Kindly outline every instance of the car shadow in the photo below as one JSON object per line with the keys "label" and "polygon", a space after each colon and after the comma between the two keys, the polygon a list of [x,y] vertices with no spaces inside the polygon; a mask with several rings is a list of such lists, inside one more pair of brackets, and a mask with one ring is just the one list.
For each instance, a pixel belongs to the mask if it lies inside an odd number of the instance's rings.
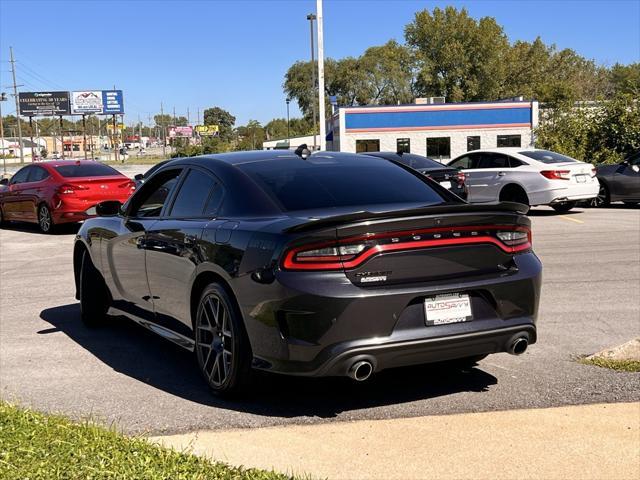
{"label": "car shadow", "polygon": [[51,233],[47,234],[40,232],[38,225],[34,223],[20,222],[4,222],[2,226],[2,230],[6,230],[44,235],[51,235],[55,236],[60,235],[74,235],[79,231],[81,224],[79,223],[69,223],[56,225]]}
{"label": "car shadow", "polygon": [[267,416],[282,417],[315,416],[329,419],[343,412],[431,398],[462,392],[485,392],[489,386],[497,384],[497,378],[477,368],[458,369],[438,364],[381,371],[362,384],[342,377],[308,378],[256,372],[250,394],[233,400],[221,399],[212,394],[199,373],[193,354],[155,335],[123,317],[111,317],[108,324],[97,329],[89,329],[81,323],[79,304],[71,304],[42,310],[40,317],[53,326],[37,333],[46,334],[61,331],[114,370],[171,394],[204,405]]}

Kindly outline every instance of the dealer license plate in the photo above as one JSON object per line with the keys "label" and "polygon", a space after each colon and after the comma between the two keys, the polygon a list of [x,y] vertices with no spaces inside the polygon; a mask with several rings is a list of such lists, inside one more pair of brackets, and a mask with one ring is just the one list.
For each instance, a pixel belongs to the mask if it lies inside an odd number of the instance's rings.
{"label": "dealer license plate", "polygon": [[427,326],[431,326],[463,322],[472,320],[471,304],[469,295],[456,293],[456,294],[439,295],[426,298],[424,303],[425,313],[425,322]]}
{"label": "dealer license plate", "polygon": [[449,181],[442,181],[444,182],[439,182],[441,186],[447,189],[450,189],[451,187],[451,182]]}

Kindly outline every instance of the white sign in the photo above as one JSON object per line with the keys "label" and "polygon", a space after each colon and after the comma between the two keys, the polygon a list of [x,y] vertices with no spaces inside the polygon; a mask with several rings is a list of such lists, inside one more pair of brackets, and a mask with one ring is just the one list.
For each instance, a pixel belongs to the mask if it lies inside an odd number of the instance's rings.
{"label": "white sign", "polygon": [[453,294],[439,295],[434,297],[426,298],[424,303],[425,307],[426,321],[426,325],[438,325],[452,323],[462,322],[470,320],[472,315],[470,298],[467,294]]}
{"label": "white sign", "polygon": [[73,91],[71,97],[71,110],[72,114],[101,114],[103,111],[103,102],[102,91]]}

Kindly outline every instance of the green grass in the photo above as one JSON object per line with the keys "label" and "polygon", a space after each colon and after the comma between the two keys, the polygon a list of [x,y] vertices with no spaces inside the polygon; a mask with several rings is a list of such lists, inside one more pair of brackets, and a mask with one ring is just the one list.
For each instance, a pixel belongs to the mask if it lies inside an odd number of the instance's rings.
{"label": "green grass", "polygon": [[618,360],[602,358],[594,358],[583,358],[579,362],[588,365],[592,365],[619,371],[632,372],[640,372],[640,361],[630,360]]}
{"label": "green grass", "polygon": [[227,479],[283,480],[290,477],[271,472],[233,467],[220,463],[216,463],[200,457],[167,449],[151,443],[143,438],[129,437],[89,422],[75,423],[61,416],[43,414],[0,402],[0,479],[49,479],[53,478],[78,479]]}

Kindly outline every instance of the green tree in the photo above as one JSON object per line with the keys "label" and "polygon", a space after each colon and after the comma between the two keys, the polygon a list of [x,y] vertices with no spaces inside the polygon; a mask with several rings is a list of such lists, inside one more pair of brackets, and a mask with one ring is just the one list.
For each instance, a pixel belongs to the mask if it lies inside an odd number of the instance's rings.
{"label": "green tree", "polygon": [[614,92],[625,95],[631,95],[637,99],[640,98],[640,63],[635,63],[627,65],[623,65],[616,63],[611,69],[609,73],[611,86]]}
{"label": "green tree", "polygon": [[492,17],[485,17],[477,21],[469,16],[466,9],[458,10],[452,6],[444,9],[436,8],[431,12],[424,10],[416,13],[413,22],[405,26],[405,38],[414,55],[418,72],[415,87],[418,94],[426,96],[445,96],[450,101],[463,101],[484,100],[497,94],[504,78],[504,70],[502,65],[509,47],[509,43],[503,30]]}
{"label": "green tree", "polygon": [[239,126],[236,130],[237,141],[236,150],[251,150],[262,149],[262,144],[266,138],[264,129],[258,120],[249,120],[246,126]]}
{"label": "green tree", "polygon": [[233,129],[236,118],[227,111],[221,108],[216,106],[204,110],[204,125],[218,125],[219,129],[219,135],[216,142],[213,142],[218,146],[230,143],[233,139],[234,134]]}
{"label": "green tree", "polygon": [[391,40],[385,44],[368,48],[358,60],[357,68],[362,71],[364,78],[360,81],[365,84],[366,95],[361,95],[360,99],[372,104],[387,104],[410,103],[413,98],[412,86],[413,80],[413,63],[411,55],[408,49],[394,40]]}

